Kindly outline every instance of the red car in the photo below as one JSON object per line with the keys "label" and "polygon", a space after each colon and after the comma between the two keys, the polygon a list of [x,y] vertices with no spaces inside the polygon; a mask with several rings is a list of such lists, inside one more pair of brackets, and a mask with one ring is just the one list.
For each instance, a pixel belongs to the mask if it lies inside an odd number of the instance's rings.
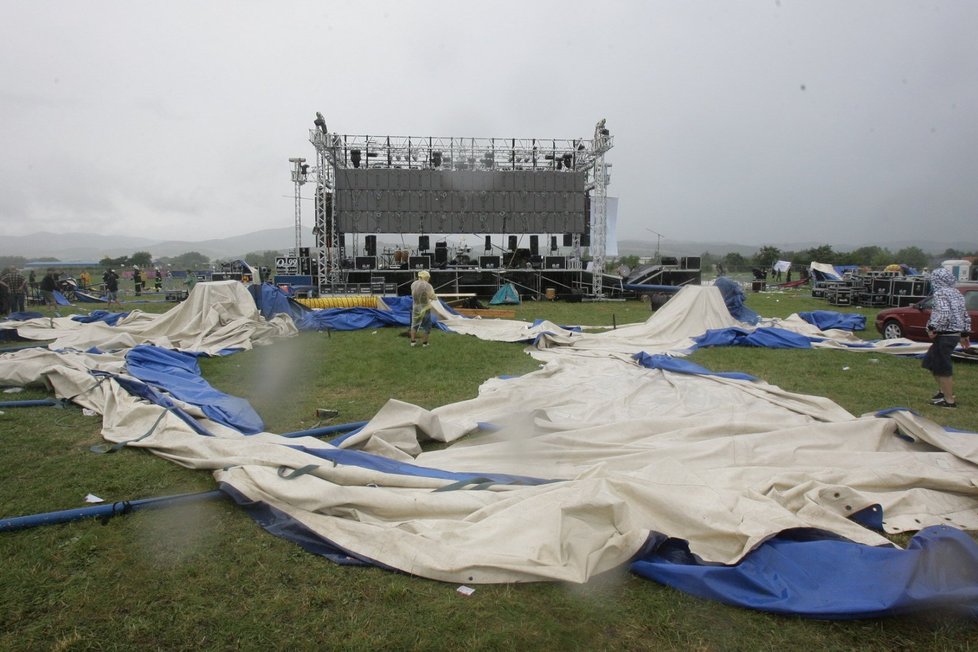
{"label": "red car", "polygon": [[[929,297],[911,306],[890,308],[882,311],[876,316],[875,327],[884,339],[905,338],[917,341],[930,341],[926,329],[926,325],[930,316],[930,308],[933,297]],[[971,334],[970,339],[974,341],[978,340],[978,283],[970,282],[956,285],[957,289],[964,295],[966,307],[971,317]]]}

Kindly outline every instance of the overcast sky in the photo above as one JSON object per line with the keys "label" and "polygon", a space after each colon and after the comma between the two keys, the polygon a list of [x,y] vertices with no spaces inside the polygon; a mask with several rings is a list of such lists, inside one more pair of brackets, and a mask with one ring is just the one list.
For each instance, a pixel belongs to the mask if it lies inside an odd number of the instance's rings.
{"label": "overcast sky", "polygon": [[619,238],[721,241],[755,244],[811,241],[869,243],[921,238],[978,242],[978,2],[885,0],[699,0],[600,2],[518,0],[185,2],[0,0],[0,236],[56,230],[196,240],[294,224],[289,156],[316,157],[307,135],[316,111],[323,112],[331,131],[346,134],[544,138],[591,138],[595,121],[604,117],[615,139],[610,195],[620,197]]}

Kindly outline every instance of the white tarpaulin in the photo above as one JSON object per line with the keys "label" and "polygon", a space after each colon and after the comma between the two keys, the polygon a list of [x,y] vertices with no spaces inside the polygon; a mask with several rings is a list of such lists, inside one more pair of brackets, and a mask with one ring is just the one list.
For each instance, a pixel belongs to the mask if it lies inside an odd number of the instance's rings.
{"label": "white tarpaulin", "polygon": [[239,281],[217,281],[197,284],[186,300],[164,314],[150,314],[134,310],[111,326],[101,321],[85,323],[66,317],[49,318],[44,317],[23,321],[0,322],[0,328],[15,329],[21,337],[33,340],[54,340],[48,347],[55,350],[69,349],[86,350],[95,347],[103,351],[127,349],[140,344],[150,344],[171,349],[216,354],[224,349],[246,349],[255,344],[268,344],[276,337],[296,335],[298,331],[290,317],[279,315],[268,321],[262,318],[248,290]]}
{"label": "white tarpaulin", "polygon": [[[645,323],[594,335],[558,330],[541,336],[545,366],[520,378],[487,380],[476,398],[428,411],[393,399],[361,432],[334,446],[312,438],[288,439],[269,433],[246,436],[209,420],[198,408],[183,406],[214,436],[201,436],[174,413],[128,394],[114,381],[93,383],[85,367],[118,364],[118,359],[67,353],[11,353],[0,356],[0,384],[18,384],[48,377],[58,394],[103,414],[103,437],[112,442],[128,441],[190,468],[207,469],[242,499],[265,503],[280,517],[356,556],[425,577],[464,583],[546,580],[580,581],[630,561],[653,531],[689,541],[691,551],[708,561],[733,562],[779,531],[802,527],[819,528],[865,544],[886,544],[887,539],[849,520],[852,514],[873,505],[883,506],[886,532],[914,530],[937,523],[978,530],[978,440],[971,434],[952,433],[906,411],[883,418],[851,415],[828,399],[789,393],[763,382],[678,373],[640,367],[628,358],[632,352],[682,352],[696,334],[733,323],[715,288],[687,288]],[[526,326],[470,319],[465,326],[470,334],[508,339]],[[158,337],[196,342],[184,319],[164,316]],[[261,333],[269,325],[238,315],[228,319],[250,333]],[[455,444],[438,451],[422,452],[418,441],[428,437]],[[219,344],[228,341],[221,323],[213,324]],[[59,333],[64,341],[93,340]],[[237,315],[227,304],[217,313]],[[206,336],[198,346],[214,348]]]}

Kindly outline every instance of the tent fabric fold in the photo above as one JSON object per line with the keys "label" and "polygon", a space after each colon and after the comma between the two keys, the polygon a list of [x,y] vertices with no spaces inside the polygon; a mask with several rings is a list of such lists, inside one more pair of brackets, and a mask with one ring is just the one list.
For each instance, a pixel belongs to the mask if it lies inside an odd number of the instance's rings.
{"label": "tent fabric fold", "polygon": [[[223,401],[198,380],[191,355],[252,346],[297,334],[292,314],[261,311],[241,285],[199,284],[186,302],[157,318],[133,312],[114,326],[45,319],[1,324],[60,345],[0,355],[0,384],[49,381],[57,394],[103,415],[102,436],[109,442],[142,448],[188,468],[206,470],[269,531],[333,559],[368,563],[442,581],[472,583],[551,581],[582,582],[619,566],[699,595],[757,609],[823,618],[870,617],[954,604],[971,614],[977,610],[978,545],[959,530],[978,530],[978,434],[953,432],[905,409],[856,417],[827,398],[794,393],[741,374],[716,374],[680,359],[710,330],[802,338],[812,346],[848,346],[857,340],[841,329],[822,330],[798,317],[747,324],[732,317],[717,287],[685,287],[645,322],[596,333],[543,324],[459,318],[446,311],[440,319],[450,331],[501,341],[526,342],[542,368],[517,378],[487,380],[474,398],[428,410],[392,398],[365,427],[333,444],[311,437],[290,438],[263,431],[233,408],[211,411]],[[904,551],[894,547],[885,534],[923,530]],[[140,383],[166,399],[157,403],[138,396]],[[880,533],[853,514],[878,513]],[[79,353],[81,345],[111,353]],[[447,445],[425,450],[426,439]]]}

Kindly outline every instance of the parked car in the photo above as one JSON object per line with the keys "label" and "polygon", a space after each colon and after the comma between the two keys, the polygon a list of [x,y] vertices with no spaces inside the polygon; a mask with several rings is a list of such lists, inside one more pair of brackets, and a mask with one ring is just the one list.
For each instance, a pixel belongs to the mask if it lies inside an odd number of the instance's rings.
{"label": "parked car", "polygon": [[[904,307],[896,307],[883,310],[876,316],[875,327],[884,339],[905,338],[917,341],[930,341],[925,328],[931,313],[932,296],[917,303]],[[971,317],[971,332],[970,339],[974,341],[978,340],[978,283],[970,282],[958,284],[956,288],[965,296],[965,305]]]}

